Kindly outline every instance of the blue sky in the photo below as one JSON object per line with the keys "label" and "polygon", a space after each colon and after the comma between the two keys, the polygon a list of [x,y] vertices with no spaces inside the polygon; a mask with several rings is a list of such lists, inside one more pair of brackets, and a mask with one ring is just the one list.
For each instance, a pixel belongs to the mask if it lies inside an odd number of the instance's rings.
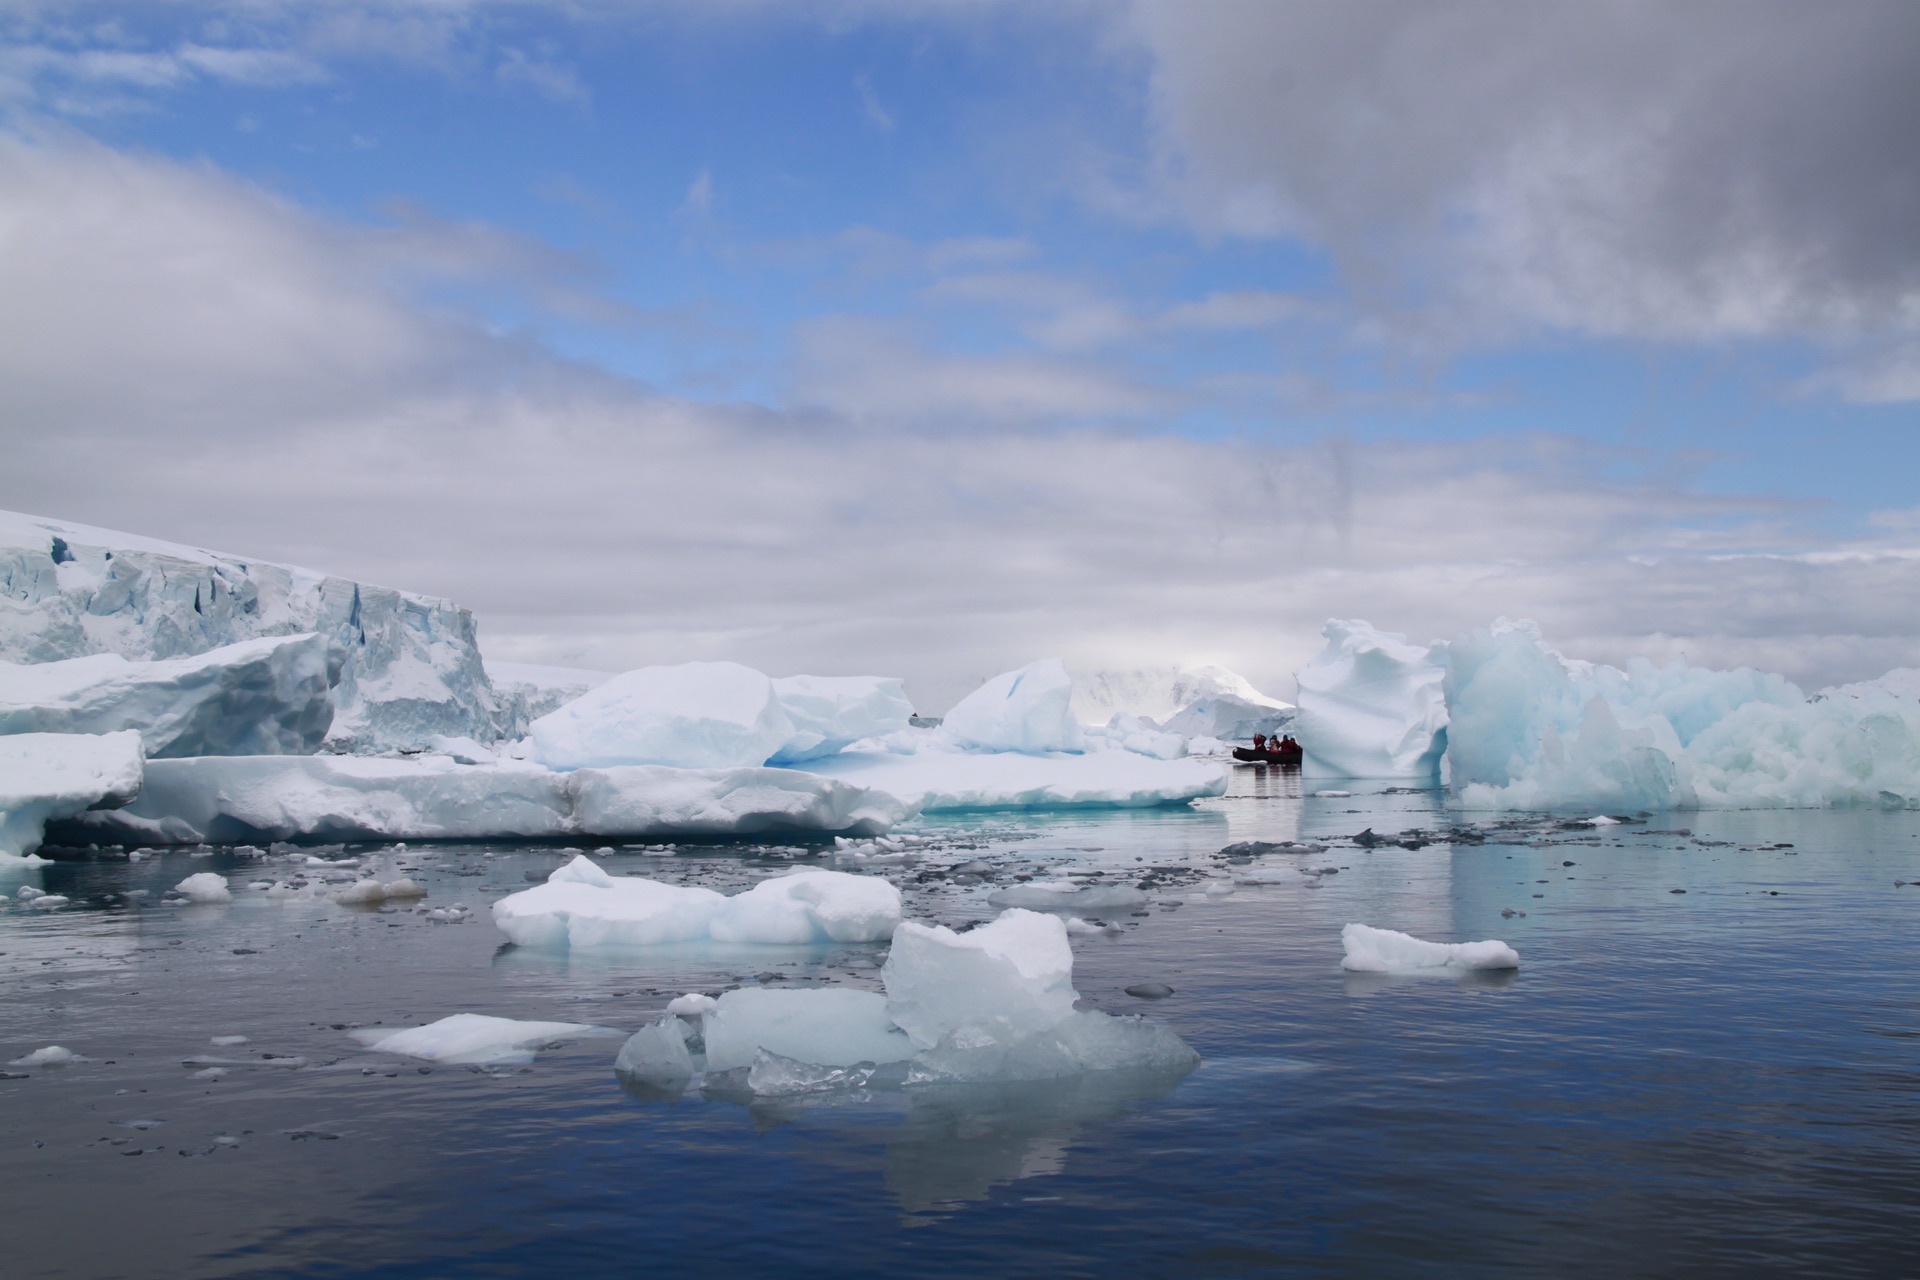
{"label": "blue sky", "polygon": [[[110,4],[0,3],[0,99],[15,230],[0,221],[0,272],[27,343],[5,418],[17,464],[0,484],[6,506],[311,562],[460,597],[512,656],[599,664],[726,655],[775,665],[892,662],[941,692],[1048,649],[1090,664],[1224,660],[1281,687],[1330,612],[1435,635],[1503,613],[1538,615],[1574,649],[1778,664],[1802,679],[1853,677],[1920,656],[1886,594],[1910,585],[1920,494],[1920,167],[1907,116],[1914,31],[1901,7],[1866,5],[1811,32],[1793,6],[1613,4],[1519,18],[1497,5],[1076,4],[550,4],[441,0]],[[363,471],[369,458],[465,488],[378,506]],[[590,544],[606,557],[534,602],[513,584]],[[156,474],[204,475],[242,458],[250,479],[182,505]],[[1247,520],[1274,525],[1284,558],[1237,561]],[[741,513],[781,568],[743,570]],[[995,584],[962,549],[988,542],[1014,566]]]}

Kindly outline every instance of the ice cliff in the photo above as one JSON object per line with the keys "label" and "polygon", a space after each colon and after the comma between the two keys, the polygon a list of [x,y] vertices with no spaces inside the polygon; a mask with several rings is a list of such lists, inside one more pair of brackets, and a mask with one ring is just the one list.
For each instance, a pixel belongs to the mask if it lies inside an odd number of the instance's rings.
{"label": "ice cliff", "polygon": [[0,513],[0,660],[33,664],[109,653],[140,661],[185,658],[245,640],[316,632],[339,650],[340,664],[327,749],[356,752],[416,748],[436,734],[490,741],[521,732],[525,708],[495,695],[480,659],[473,616],[449,601],[350,581],[313,571],[17,513]]}

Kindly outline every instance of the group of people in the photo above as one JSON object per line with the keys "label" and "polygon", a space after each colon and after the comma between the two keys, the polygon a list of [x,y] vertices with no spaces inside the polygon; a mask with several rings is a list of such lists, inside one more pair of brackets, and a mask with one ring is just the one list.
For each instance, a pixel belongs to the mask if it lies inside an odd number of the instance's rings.
{"label": "group of people", "polygon": [[1303,750],[1290,734],[1284,737],[1276,735],[1270,738],[1264,734],[1256,733],[1253,738],[1254,751],[1289,755],[1298,753]]}

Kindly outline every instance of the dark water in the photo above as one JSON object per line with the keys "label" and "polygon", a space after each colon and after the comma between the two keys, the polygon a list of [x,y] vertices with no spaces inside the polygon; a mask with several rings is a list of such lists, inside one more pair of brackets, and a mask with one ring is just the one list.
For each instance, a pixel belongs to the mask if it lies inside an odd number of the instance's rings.
{"label": "dark water", "polygon": [[[686,950],[603,959],[527,955],[502,946],[483,905],[564,856],[551,849],[436,849],[421,871],[436,907],[460,900],[482,909],[464,925],[320,904],[268,904],[246,882],[289,875],[287,859],[92,856],[41,869],[27,879],[75,899],[59,912],[0,911],[0,1062],[57,1043],[91,1059],[0,1082],[0,1274],[7,1276],[602,1276],[684,1269],[698,1275],[1895,1274],[1920,1272],[1920,886],[1920,813],[1871,811],[1668,815],[1596,834],[1537,824],[1409,849],[1329,839],[1453,824],[1425,795],[1301,798],[1296,783],[1243,771],[1230,798],[1188,811],[928,825],[944,841],[921,863],[885,869],[907,887],[909,915],[957,923],[991,916],[982,887],[919,876],[979,856],[1002,867],[1218,868],[1215,850],[1248,838],[1329,840],[1326,854],[1267,856],[1251,866],[1335,868],[1210,900],[1171,871],[1152,911],[1109,936],[1076,937],[1076,985],[1094,1006],[1161,1016],[1206,1057],[1186,1079],[1101,1079],[939,1093],[880,1093],[771,1104],[631,1097],[610,1071],[618,1040],[578,1039],[521,1070],[432,1066],[366,1053],[333,1024],[416,1025],[461,1010],[636,1028],[672,994],[761,978],[876,985],[877,948]],[[1445,940],[1503,937],[1524,959],[1509,980],[1366,979],[1340,971],[1339,927],[1352,920]],[[622,852],[614,870],[732,886],[779,869],[778,859],[716,846],[668,858]],[[232,876],[234,906],[163,906],[163,890],[205,868]],[[183,1058],[233,1057],[224,1079],[198,1080]],[[1177,991],[1149,1004],[1122,989],[1151,979]],[[144,886],[150,906],[106,899]]]}

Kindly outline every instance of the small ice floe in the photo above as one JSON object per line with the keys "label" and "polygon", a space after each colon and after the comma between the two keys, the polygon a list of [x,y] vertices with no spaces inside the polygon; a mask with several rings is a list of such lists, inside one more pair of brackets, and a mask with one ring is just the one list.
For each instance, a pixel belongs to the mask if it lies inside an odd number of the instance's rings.
{"label": "small ice floe", "polygon": [[52,894],[42,894],[28,901],[28,905],[37,910],[48,911],[55,910],[70,904],[70,899],[66,895]]}
{"label": "small ice floe", "polygon": [[232,1047],[249,1043],[249,1037],[242,1035],[217,1035],[210,1038],[210,1043],[218,1047]]}
{"label": "small ice floe", "polygon": [[1452,944],[1430,942],[1396,931],[1376,928],[1352,922],[1342,929],[1343,969],[1354,972],[1399,973],[1443,970],[1460,971],[1514,969],[1519,966],[1519,954],[1502,941],[1490,940]]}
{"label": "small ice floe", "polygon": [[1221,880],[1215,880],[1207,883],[1204,889],[1205,896],[1211,898],[1219,898],[1232,895],[1237,891],[1233,882]]}
{"label": "small ice floe", "polygon": [[360,880],[331,895],[332,901],[342,905],[378,905],[390,901],[415,900],[427,896],[426,889],[410,878],[402,878],[386,882],[371,878]]}
{"label": "small ice floe", "polygon": [[67,1064],[67,1063],[87,1061],[84,1057],[62,1046],[50,1045],[11,1061],[8,1065],[18,1067],[30,1067]]}
{"label": "small ice floe", "polygon": [[1595,827],[1621,825],[1622,819],[1605,815],[1597,815],[1584,821],[1586,826]]}
{"label": "small ice floe", "polygon": [[228,1067],[212,1066],[191,1073],[191,1078],[203,1080],[215,1081],[224,1078],[228,1073]]}
{"label": "small ice floe", "polygon": [[225,877],[215,872],[203,872],[188,876],[174,887],[174,891],[189,901],[201,903],[218,903],[231,902],[233,897]]}
{"label": "small ice floe", "polygon": [[1352,797],[1352,792],[1346,790],[1332,789],[1321,789],[1312,794],[1317,798],[1348,798]]}
{"label": "small ice floe", "polygon": [[995,907],[1057,912],[1076,913],[1135,909],[1147,905],[1148,897],[1144,891],[1128,885],[1096,885],[1083,888],[1069,880],[1031,882],[995,890],[987,900]]}
{"label": "small ice floe", "polygon": [[429,910],[424,912],[425,918],[436,923],[457,923],[464,922],[469,916],[471,910],[463,905],[456,904],[448,907]]}
{"label": "small ice floe", "polygon": [[507,1065],[531,1063],[537,1050],[561,1038],[621,1036],[622,1032],[589,1024],[517,1020],[462,1012],[424,1026],[404,1029],[368,1028],[350,1032],[353,1038],[376,1052],[392,1053],[448,1064]]}
{"label": "small ice floe", "polygon": [[[1232,878],[1234,885],[1267,885],[1299,882],[1305,873],[1294,867],[1250,867],[1235,872]],[[1229,886],[1228,893],[1233,890]],[[1208,892],[1212,892],[1211,885]]]}
{"label": "small ice floe", "polygon": [[688,993],[677,997],[668,1003],[665,1011],[670,1014],[686,1017],[703,1016],[715,1008],[718,1002],[714,997],[699,993]]}
{"label": "small ice floe", "polygon": [[359,858],[329,859],[308,854],[304,859],[303,865],[310,868],[331,869],[350,869],[359,866]]}

